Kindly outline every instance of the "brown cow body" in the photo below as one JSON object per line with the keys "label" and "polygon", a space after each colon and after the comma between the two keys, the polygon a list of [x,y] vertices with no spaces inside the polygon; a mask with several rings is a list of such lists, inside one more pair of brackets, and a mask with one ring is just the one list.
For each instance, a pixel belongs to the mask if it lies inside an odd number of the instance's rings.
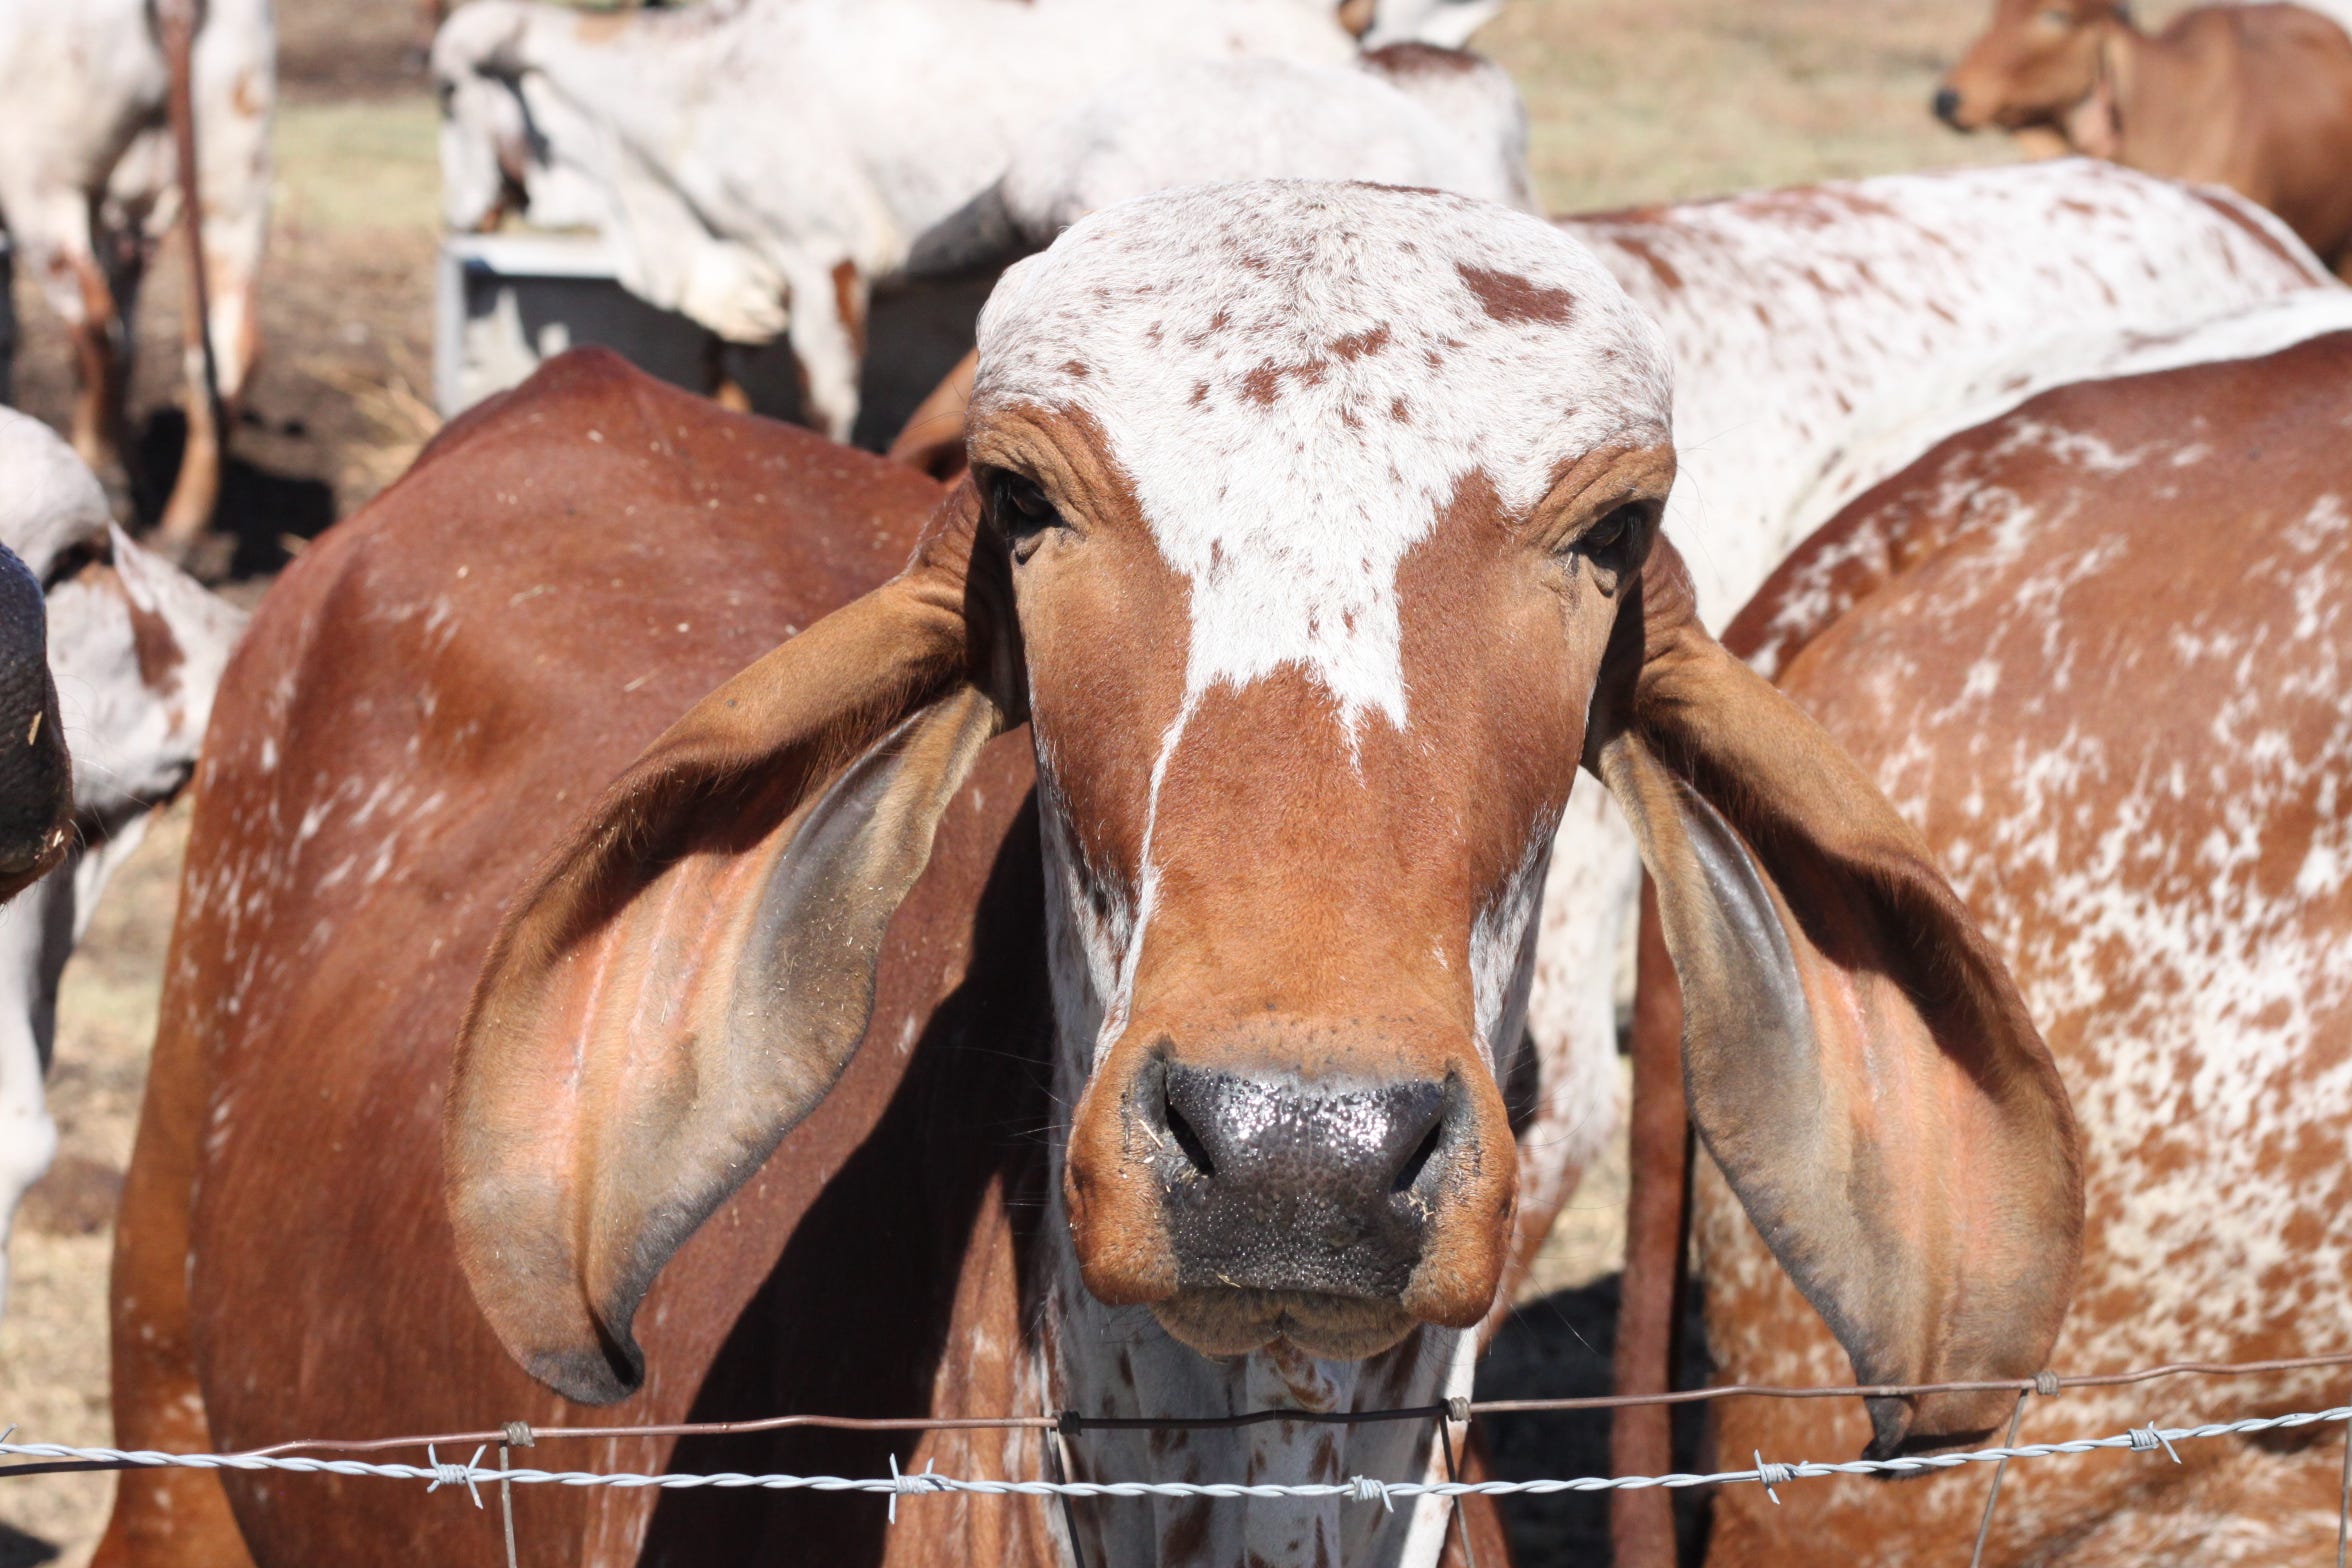
{"label": "brown cow body", "polygon": [[2332,18],[2293,4],[2221,5],[2191,9],[2154,36],[2138,31],[2115,0],[2000,0],[1992,25],[1951,73],[1935,101],[1938,114],[1963,131],[1993,125],[2015,132],[2055,132],[2071,150],[2191,183],[2227,186],[2277,214],[2324,260],[2342,271],[2352,242],[2352,37]]}
{"label": "brown cow body", "polygon": [[[1726,635],[1783,671],[1782,684],[1852,750],[1937,850],[2016,974],[2083,1112],[2090,1221],[2077,1300],[2049,1364],[2064,1373],[2110,1372],[2172,1361],[2247,1361],[2340,1351],[2352,1303],[2344,1214],[2352,1183],[2341,1132],[2352,1106],[2352,989],[2341,958],[2352,935],[2352,805],[2340,788],[2352,764],[2352,461],[2352,335],[2335,334],[2259,359],[2067,387],[1949,441],[1851,506],[1791,558]],[[2009,1467],[1985,1562],[2063,1568],[2324,1562],[2336,1537],[2341,1447],[2331,1427],[2311,1436],[2182,1442],[2178,1469],[2158,1454],[2030,1461]],[[1794,1560],[1921,1563],[1966,1551],[1991,1477],[1974,1468],[1896,1487],[1809,1483],[1782,1489],[1778,1508],[1752,1487],[1721,1494],[1709,1562],[1729,1568]],[[1699,1224],[1710,1340],[1721,1382],[1818,1383],[1841,1377],[1841,1359],[1715,1183],[1701,1182]],[[2343,1404],[2338,1373],[2176,1382],[2032,1400],[2019,1435],[2027,1443]],[[1816,1457],[1850,1448],[1858,1423],[1820,1404],[1741,1400],[1717,1407],[1724,1463]]]}
{"label": "brown cow body", "polygon": [[[273,594],[231,673],[199,789],[199,826],[117,1274],[119,1431],[143,1444],[240,1447],[304,1433],[503,1419],[631,1422],[812,1407],[894,1415],[926,1406],[961,1234],[929,1232],[926,1191],[889,1179],[942,1106],[988,1105],[986,1083],[902,1082],[907,1056],[868,1052],[821,1113],[680,1259],[645,1329],[656,1372],[641,1396],[604,1414],[568,1407],[523,1375],[479,1321],[449,1248],[437,1156],[447,1048],[499,912],[579,797],[639,750],[679,708],[781,638],[890,575],[938,498],[930,484],[794,429],[719,412],[598,355],[580,355],[533,382],[528,412],[485,409],[445,435],[415,476],[307,555]],[[944,1049],[920,1053],[951,1075],[975,1063],[953,1047],[982,1019],[989,1051],[1019,1052],[1026,1032],[1005,997],[1032,994],[1040,956],[1018,923],[975,936],[999,840],[1027,794],[1027,758],[1010,745],[969,797],[972,831],[950,834],[906,916],[905,968],[886,971],[879,1017],[900,1040],[936,1011]],[[785,1505],[549,1489],[517,1497],[524,1561],[664,1561],[671,1541],[758,1543],[771,1526],[823,1561],[852,1560],[881,1535],[880,1506]],[[472,1508],[418,1510],[406,1490],[360,1481],[299,1488],[239,1485],[239,1520],[259,1561],[351,1562],[395,1543],[400,1561],[490,1561],[497,1530]],[[102,1562],[242,1562],[217,1483],[186,1473],[128,1477]],[[258,1126],[302,1127],[322,1179],[283,1184],[265,1167],[216,1168],[192,1213],[187,1190],[203,1152]],[[728,1467],[873,1470],[886,1444],[785,1439],[686,1449],[679,1461]],[[430,930],[393,976],[337,973],[352,930]],[[660,1469],[669,1441],[543,1447],[558,1462]],[[288,1063],[363,1039],[384,1048],[365,1073],[292,1076]],[[997,1096],[995,1153],[1039,1120],[1017,1073]],[[990,1179],[934,1149],[923,1169],[968,1209]],[[738,1318],[827,1351],[807,1358],[727,1346]],[[261,951],[301,958],[252,971],[228,997],[195,984]],[[957,991],[977,940],[999,980]],[[798,1286],[758,1287],[789,1244]],[[352,1182],[404,1193],[400,1202],[354,1204]],[[398,776],[333,767],[360,755],[384,758]],[[544,426],[569,432],[563,460],[550,462]],[[778,527],[771,507],[789,494],[797,527]],[[1034,852],[1005,873],[1035,882]]]}

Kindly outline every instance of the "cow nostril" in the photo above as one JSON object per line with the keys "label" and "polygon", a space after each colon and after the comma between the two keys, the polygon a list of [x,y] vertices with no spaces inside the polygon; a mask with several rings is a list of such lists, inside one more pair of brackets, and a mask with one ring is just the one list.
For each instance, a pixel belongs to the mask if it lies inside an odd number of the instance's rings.
{"label": "cow nostril", "polygon": [[1179,1149],[1201,1177],[1214,1177],[1215,1165],[1199,1135],[1170,1097],[1163,1103],[1165,1126]]}
{"label": "cow nostril", "polygon": [[1434,1124],[1397,1171],[1392,1181],[1391,1192],[1402,1194],[1415,1186],[1439,1147],[1444,1129],[1441,1121]]}

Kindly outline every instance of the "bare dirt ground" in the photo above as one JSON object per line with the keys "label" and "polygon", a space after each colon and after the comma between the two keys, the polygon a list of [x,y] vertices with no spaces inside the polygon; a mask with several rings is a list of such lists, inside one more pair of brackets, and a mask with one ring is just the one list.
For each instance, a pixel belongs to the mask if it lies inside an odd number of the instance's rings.
{"label": "bare dirt ground", "polygon": [[[279,0],[284,97],[277,131],[281,184],[262,316],[269,349],[236,440],[224,518],[236,541],[229,592],[248,603],[292,552],[398,475],[436,423],[426,403],[436,194],[433,108],[421,78],[405,70],[412,0]],[[2000,142],[1959,140],[1931,122],[1924,108],[1938,70],[1982,18],[1984,0],[1517,0],[1478,42],[1512,69],[1531,105],[1538,186],[1556,212],[1666,200],[1755,186],[2008,157]],[[186,828],[185,804],[166,815],[110,891],[66,976],[51,1090],[64,1141],[55,1171],[31,1194],[12,1246],[13,1288],[0,1324],[0,1418],[40,1441],[107,1442],[105,1287],[113,1202],[129,1154]],[[1621,1145],[1575,1196],[1481,1381],[1523,1397],[1605,1391],[1626,1176]],[[0,1490],[0,1568],[86,1562],[112,1491],[108,1478],[44,1477]],[[176,457],[176,273],[167,256],[156,269],[144,311],[134,408],[147,412],[140,449],[161,495]],[[1602,1423],[1529,1418],[1487,1434],[1500,1470],[1511,1475],[1596,1474],[1607,1462]],[[1592,1499],[1547,1499],[1513,1510],[1525,1562],[1605,1561],[1600,1509]],[[64,341],[28,297],[19,380],[25,407],[62,424],[70,386]]]}

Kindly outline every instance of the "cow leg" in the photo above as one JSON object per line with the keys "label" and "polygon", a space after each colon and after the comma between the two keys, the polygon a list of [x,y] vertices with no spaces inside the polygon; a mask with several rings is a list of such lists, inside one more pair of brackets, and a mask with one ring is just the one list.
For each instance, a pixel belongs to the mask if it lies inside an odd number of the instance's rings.
{"label": "cow leg", "polygon": [[220,494],[223,469],[223,431],[205,384],[200,350],[190,350],[185,401],[186,431],[180,466],[151,544],[174,563],[186,564],[195,545],[207,532]]}
{"label": "cow leg", "polygon": [[[156,1042],[135,1147],[120,1206],[111,1284],[112,1395],[116,1441],[124,1447],[202,1452],[212,1448],[208,1416],[195,1365],[192,1311],[188,1282],[193,1192],[205,1100],[197,1031],[169,1014]],[[220,1482],[213,1472],[179,1469],[124,1471],[106,1530],[92,1568],[254,1568]]]}
{"label": "cow leg", "polygon": [[[217,383],[217,407],[206,391],[204,342],[188,332],[184,359],[188,436],[180,471],[159,522],[156,540],[166,554],[183,561],[204,536],[215,515],[225,474],[226,448],[261,354],[257,283],[266,250],[272,170],[269,138],[276,86],[266,41],[229,35],[210,22],[197,39],[194,62],[202,218],[193,228],[200,236],[207,302],[205,326]],[[182,220],[183,244],[192,227]]]}
{"label": "cow leg", "polygon": [[118,503],[128,495],[128,476],[123,453],[128,364],[123,349],[123,324],[115,298],[85,233],[85,243],[52,251],[41,259],[44,285],[51,304],[65,318],[76,357],[78,380],[71,430],[72,445]]}
{"label": "cow leg", "polygon": [[835,441],[849,441],[859,407],[859,382],[864,350],[868,284],[854,266],[844,259],[825,270],[803,269],[790,275],[791,298],[788,339],[800,381],[803,422]]}
{"label": "cow leg", "polygon": [[125,381],[119,311],[97,252],[97,224],[90,196],[77,190],[5,191],[12,239],[21,247],[25,264],[47,303],[65,324],[75,350],[78,383],[70,436],[76,452],[97,474],[121,518],[129,515],[129,484],[121,453]]}

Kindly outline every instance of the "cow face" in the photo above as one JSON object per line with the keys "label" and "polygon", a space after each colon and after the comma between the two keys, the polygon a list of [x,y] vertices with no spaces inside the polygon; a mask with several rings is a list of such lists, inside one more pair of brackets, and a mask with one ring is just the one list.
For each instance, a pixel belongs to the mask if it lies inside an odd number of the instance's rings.
{"label": "cow face", "polygon": [[[982,319],[971,478],[947,497],[907,570],[745,669],[686,714],[603,794],[518,897],[488,957],[457,1053],[444,1150],[459,1254],[490,1323],[532,1373],[577,1399],[618,1398],[643,1377],[631,1323],[657,1269],[832,1085],[865,1033],[890,922],[985,742],[1031,720],[1048,879],[1069,1271],[1103,1301],[1149,1304],[1182,1363],[1270,1346],[1343,1360],[1380,1354],[1418,1324],[1469,1325],[1491,1306],[1512,1210],[1515,1159],[1500,1090],[1520,1028],[1546,846],[1579,763],[1605,781],[1642,845],[1683,992],[1693,1119],[1767,1238],[1874,1383],[2013,1377],[2040,1366],[2070,1281],[2081,1216],[2071,1120],[2053,1068],[1991,950],[1883,799],[1821,733],[1699,628],[1687,574],[1652,531],[1669,479],[1666,360],[1657,336],[1574,241],[1528,216],[1422,191],[1269,182],[1171,192],[1096,213],[1005,278]],[[1884,1406],[1881,1449],[1985,1426],[2007,1406],[2001,1390]]]}
{"label": "cow face", "polygon": [[1106,1302],[1148,1303],[1176,1337],[1214,1355],[1253,1349],[1278,1334],[1329,1357],[1367,1354],[1424,1320],[1464,1327],[1490,1306],[1509,1233],[1516,1165],[1497,1075],[1521,1037],[1533,908],[1579,755],[1595,672],[1672,477],[1665,353],[1656,335],[1589,258],[1546,226],[1466,203],[1369,187],[1211,188],[1111,210],[1005,280],[984,316],[971,442],[988,529],[1010,563],[1063,960],[1056,977],[1074,1095],[1064,1188],[1083,1277]]}
{"label": "cow face", "polygon": [[2108,33],[2125,24],[2126,8],[2115,0],[1998,0],[1992,21],[1939,88],[1933,102],[1934,113],[1957,130],[1974,131],[1990,125],[2009,130],[2056,124],[2098,90]]}

